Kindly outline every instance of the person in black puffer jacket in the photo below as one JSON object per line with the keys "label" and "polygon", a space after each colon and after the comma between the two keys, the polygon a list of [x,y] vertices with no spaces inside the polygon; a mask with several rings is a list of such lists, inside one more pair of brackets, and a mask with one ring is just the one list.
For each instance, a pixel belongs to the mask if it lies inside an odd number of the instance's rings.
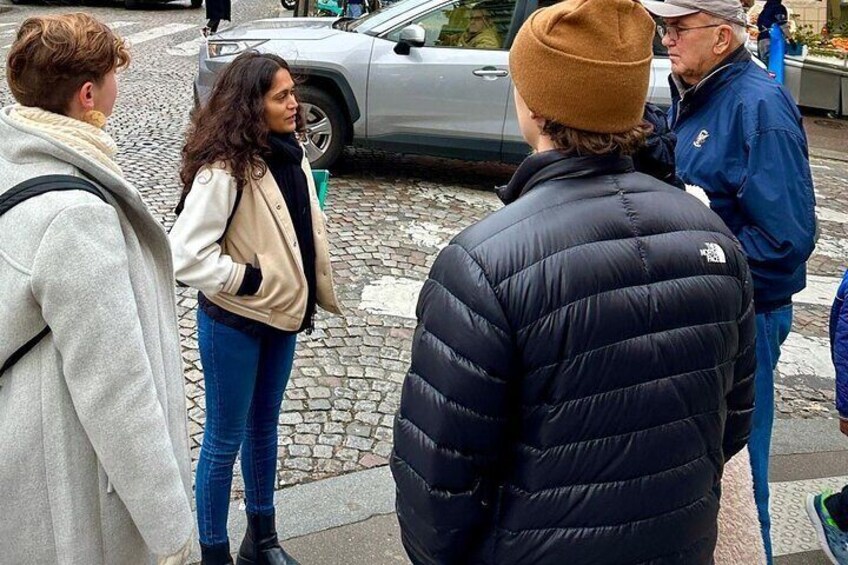
{"label": "person in black puffer jacket", "polygon": [[405,550],[414,564],[711,564],[724,463],[747,444],[752,410],[755,330],[751,276],[741,248],[721,219],[689,194],[635,170],[631,157],[651,132],[642,119],[650,69],[653,20],[632,0],[566,0],[533,14],[515,39],[510,58],[521,130],[534,151],[500,195],[507,205],[457,236],[439,255],[420,294],[411,360],[395,425],[391,468],[397,487],[397,511]]}

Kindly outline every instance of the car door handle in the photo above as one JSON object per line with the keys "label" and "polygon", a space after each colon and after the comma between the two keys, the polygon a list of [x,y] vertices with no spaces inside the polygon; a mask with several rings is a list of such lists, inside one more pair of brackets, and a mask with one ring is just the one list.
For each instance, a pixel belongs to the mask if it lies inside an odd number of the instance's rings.
{"label": "car door handle", "polygon": [[484,67],[479,69],[475,69],[472,73],[476,76],[491,80],[501,77],[505,77],[509,75],[509,71],[504,69],[499,69],[495,67]]}

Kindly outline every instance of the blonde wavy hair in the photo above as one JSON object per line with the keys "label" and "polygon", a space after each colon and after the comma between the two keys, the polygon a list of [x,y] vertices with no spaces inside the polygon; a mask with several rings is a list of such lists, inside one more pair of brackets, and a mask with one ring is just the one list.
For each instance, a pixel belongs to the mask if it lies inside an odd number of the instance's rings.
{"label": "blonde wavy hair", "polygon": [[131,62],[127,44],[103,23],[84,13],[72,13],[60,15],[31,17],[25,20],[18,30],[16,38],[7,57],[6,78],[15,100],[25,106],[32,106],[56,113],[65,114],[73,96],[86,82],[100,83],[111,71],[125,68]]}

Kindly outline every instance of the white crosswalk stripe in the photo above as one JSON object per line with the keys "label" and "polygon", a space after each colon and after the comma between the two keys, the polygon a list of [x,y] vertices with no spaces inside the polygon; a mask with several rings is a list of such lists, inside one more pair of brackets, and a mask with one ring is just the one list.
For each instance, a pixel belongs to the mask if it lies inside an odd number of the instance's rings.
{"label": "white crosswalk stripe", "polygon": [[844,224],[848,223],[848,214],[840,212],[821,206],[816,206],[816,215],[821,220],[835,222]]}
{"label": "white crosswalk stripe", "polygon": [[199,27],[194,24],[176,23],[172,23],[149,29],[129,35],[124,38],[131,46],[136,46],[157,39]]}
{"label": "white crosswalk stripe", "polygon": [[829,342],[828,338],[822,337],[811,337],[791,331],[786,340],[781,347],[780,359],[777,368],[779,374],[786,377],[811,376],[824,379],[835,380],[835,371],[831,361]]}
{"label": "white crosswalk stripe", "polygon": [[807,287],[792,298],[795,303],[809,304],[830,307],[832,304],[841,280],[840,278],[832,277],[826,277],[815,275],[807,275]]}

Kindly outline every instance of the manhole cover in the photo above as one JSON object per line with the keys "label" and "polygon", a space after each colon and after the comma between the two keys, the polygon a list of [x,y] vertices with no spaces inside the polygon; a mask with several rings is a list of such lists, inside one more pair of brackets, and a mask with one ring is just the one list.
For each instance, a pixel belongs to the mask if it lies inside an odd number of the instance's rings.
{"label": "manhole cover", "polygon": [[817,125],[827,128],[840,130],[843,129],[848,129],[848,123],[842,121],[821,119],[817,119],[813,121]]}

